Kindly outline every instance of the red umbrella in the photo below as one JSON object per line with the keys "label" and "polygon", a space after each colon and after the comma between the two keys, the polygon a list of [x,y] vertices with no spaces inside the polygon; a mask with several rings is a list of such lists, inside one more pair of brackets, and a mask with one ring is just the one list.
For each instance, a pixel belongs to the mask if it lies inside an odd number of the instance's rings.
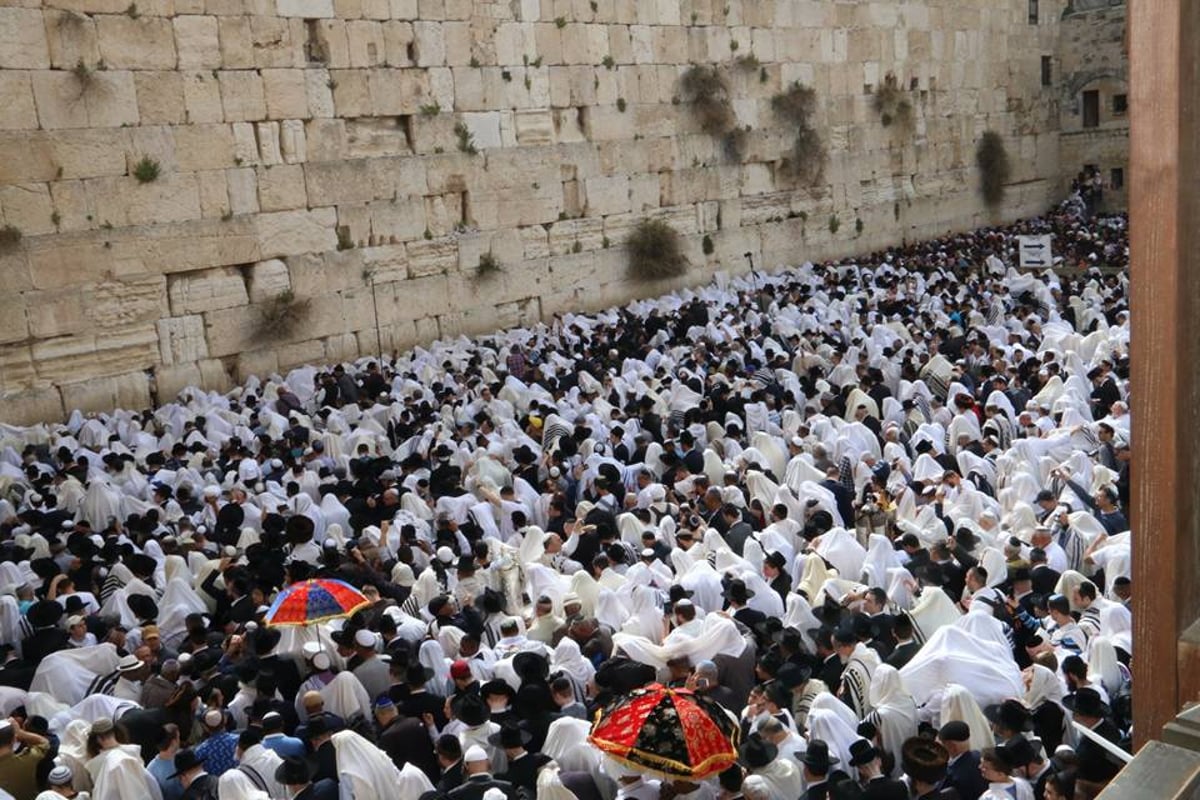
{"label": "red umbrella", "polygon": [[314,579],[293,584],[281,591],[266,613],[264,618],[268,625],[307,625],[331,619],[347,617],[371,602],[350,584],[338,580],[324,579]]}
{"label": "red umbrella", "polygon": [[685,689],[671,689],[655,683],[615,700],[599,712],[589,737],[590,742],[613,758],[639,771],[649,772],[673,778],[700,779],[725,770],[736,762],[739,728],[722,707],[713,700]]}

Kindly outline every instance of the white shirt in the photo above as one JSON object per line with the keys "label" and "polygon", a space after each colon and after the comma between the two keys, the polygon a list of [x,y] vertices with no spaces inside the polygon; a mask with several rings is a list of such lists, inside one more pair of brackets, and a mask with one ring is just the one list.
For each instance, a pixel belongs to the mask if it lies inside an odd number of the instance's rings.
{"label": "white shirt", "polygon": [[648,780],[644,778],[640,778],[632,783],[620,783],[616,796],[617,800],[659,800],[661,782],[657,780]]}

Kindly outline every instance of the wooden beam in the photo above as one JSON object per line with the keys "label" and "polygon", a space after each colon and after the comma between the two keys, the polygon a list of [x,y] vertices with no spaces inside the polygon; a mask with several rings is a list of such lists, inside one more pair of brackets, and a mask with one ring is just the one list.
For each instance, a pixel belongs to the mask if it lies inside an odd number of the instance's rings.
{"label": "wooden beam", "polygon": [[1127,19],[1130,36],[1131,111],[1130,192],[1133,446],[1131,520],[1133,526],[1134,706],[1135,749],[1156,736],[1179,709],[1178,636],[1191,621],[1184,622],[1178,557],[1182,542],[1195,533],[1188,511],[1195,488],[1192,476],[1188,413],[1192,408],[1186,388],[1191,384],[1197,349],[1181,332],[1190,280],[1182,268],[1179,234],[1180,208],[1180,97],[1181,3],[1190,0],[1138,0],[1130,3]]}

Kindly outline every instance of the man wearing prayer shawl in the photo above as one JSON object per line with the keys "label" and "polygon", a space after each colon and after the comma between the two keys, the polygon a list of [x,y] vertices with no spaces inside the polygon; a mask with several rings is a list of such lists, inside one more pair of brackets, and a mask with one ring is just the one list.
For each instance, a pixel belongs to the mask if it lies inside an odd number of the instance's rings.
{"label": "man wearing prayer shawl", "polygon": [[872,709],[870,689],[874,672],[880,663],[878,654],[857,639],[853,631],[840,627],[834,634],[835,649],[838,655],[845,663],[838,691],[838,697],[850,707],[859,719],[863,719]]}

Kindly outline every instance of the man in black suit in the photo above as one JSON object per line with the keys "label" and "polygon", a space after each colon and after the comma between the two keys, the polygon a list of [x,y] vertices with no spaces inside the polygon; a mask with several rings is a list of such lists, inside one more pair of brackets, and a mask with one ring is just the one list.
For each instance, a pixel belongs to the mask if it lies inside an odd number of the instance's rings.
{"label": "man in black suit", "polygon": [[326,716],[319,716],[310,719],[306,729],[306,735],[309,741],[311,749],[311,760],[313,764],[313,779],[318,782],[325,779],[337,782],[336,751],[331,740],[334,732]]}
{"label": "man in black suit", "polygon": [[439,792],[446,794],[463,784],[464,776],[463,753],[460,741],[456,735],[450,734],[443,734],[438,739],[435,746],[438,763],[442,770],[441,777],[436,785]]}
{"label": "man in black suit", "polygon": [[791,577],[786,570],[787,562],[785,556],[778,551],[773,551],[765,557],[762,570],[764,578],[768,581],[770,588],[779,594],[786,606],[787,597],[791,590]]}
{"label": "man in black suit", "polygon": [[859,783],[862,787],[862,799],[867,800],[909,800],[907,788],[901,781],[889,778],[884,774],[880,752],[869,741],[860,738],[851,743],[849,766],[856,768]]}
{"label": "man in black suit", "polygon": [[980,771],[980,753],[969,746],[970,728],[965,722],[955,720],[944,724],[938,732],[938,740],[949,755],[943,787],[956,789],[962,800],[977,800],[988,788],[988,783]]}
{"label": "man in black suit", "polygon": [[435,752],[426,725],[418,718],[400,716],[390,696],[384,695],[377,699],[374,705],[375,717],[379,732],[377,744],[392,760],[397,767],[401,769],[410,762],[419,768],[432,780],[438,777],[438,767]]}
{"label": "man in black suit", "polygon": [[1046,552],[1036,547],[1031,550],[1030,557],[1030,576],[1032,592],[1039,595],[1047,596],[1053,593],[1062,574],[1048,566]]}
{"label": "man in black suit", "polygon": [[488,740],[489,744],[504,749],[509,766],[506,772],[498,776],[498,780],[510,783],[516,789],[524,788],[532,793],[536,793],[537,776],[541,768],[552,760],[543,753],[529,753],[525,748],[532,739],[532,734],[515,722],[510,721],[504,724],[499,732],[490,736]]}
{"label": "man in black suit", "polygon": [[826,472],[826,478],[818,483],[834,495],[838,511],[845,525],[852,526],[854,521],[854,513],[853,506],[854,496],[853,491],[840,481],[840,470],[836,467],[830,467]]}
{"label": "man in black suit", "polygon": [[729,582],[728,588],[722,593],[728,604],[728,610],[734,619],[753,631],[758,624],[766,621],[766,616],[763,612],[750,608],[747,604],[749,599],[754,595],[753,591],[748,589],[744,581],[740,579],[734,579]]}
{"label": "man in black suit", "polygon": [[286,788],[289,796],[295,800],[338,800],[339,792],[337,783],[328,779],[313,780],[313,774],[305,762],[295,759],[285,759],[277,768],[274,776],[276,781]]}
{"label": "man in black suit", "polygon": [[515,790],[511,783],[499,780],[490,774],[490,763],[486,751],[477,745],[469,747],[463,757],[463,769],[465,778],[462,784],[448,793],[449,800],[483,800],[484,794],[490,789],[499,789],[508,800],[514,800]]}
{"label": "man in black suit", "polygon": [[911,618],[904,614],[894,617],[893,634],[897,644],[885,662],[897,669],[901,669],[913,658],[920,649],[920,645],[913,638],[914,633]]}
{"label": "man in black suit", "polygon": [[199,758],[191,748],[178,751],[174,758],[174,764],[176,771],[170,778],[177,778],[185,789],[182,797],[186,800],[218,800],[218,779],[204,771],[203,761]]}
{"label": "man in black suit", "polygon": [[[1063,700],[1064,705],[1073,715],[1075,721],[1103,739],[1116,744],[1121,738],[1119,730],[1108,718],[1109,709],[1095,689],[1084,686]],[[1076,752],[1078,761],[1077,776],[1079,780],[1102,785],[1107,784],[1120,770],[1121,766],[1102,745],[1082,734]]]}
{"label": "man in black suit", "polygon": [[28,663],[37,665],[45,656],[69,648],[69,634],[57,625],[63,614],[63,606],[54,600],[42,600],[31,605],[26,615],[26,619],[34,629],[33,633],[22,641],[22,649],[24,658]]}
{"label": "man in black suit", "polygon": [[802,758],[803,773],[807,789],[801,800],[826,800],[830,797],[833,785],[848,778],[847,773],[833,768],[840,759],[831,756],[826,742],[815,739],[809,742],[808,747]]}
{"label": "man in black suit", "polygon": [[727,529],[724,535],[727,545],[739,556],[743,555],[745,542],[753,535],[753,528],[745,519],[740,509],[732,504],[726,504],[722,511],[727,524]]}

